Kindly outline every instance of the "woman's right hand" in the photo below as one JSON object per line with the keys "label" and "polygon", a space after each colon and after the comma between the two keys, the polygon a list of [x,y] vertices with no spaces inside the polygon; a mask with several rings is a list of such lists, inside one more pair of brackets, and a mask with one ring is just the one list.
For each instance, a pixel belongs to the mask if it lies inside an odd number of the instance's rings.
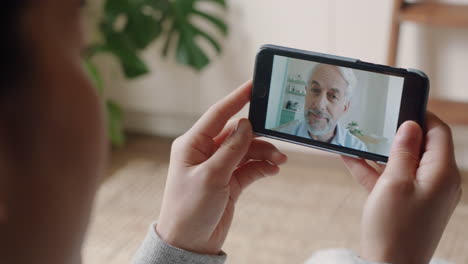
{"label": "woman's right hand", "polygon": [[381,175],[364,160],[343,157],[346,165],[351,173],[370,193],[364,208],[362,221],[361,256],[364,260],[396,264],[417,263],[428,263],[434,253],[444,230],[461,196],[461,179],[455,160],[453,142],[450,128],[432,113],[427,113],[425,136],[417,123],[410,121],[404,123],[399,129],[393,143],[388,163]]}

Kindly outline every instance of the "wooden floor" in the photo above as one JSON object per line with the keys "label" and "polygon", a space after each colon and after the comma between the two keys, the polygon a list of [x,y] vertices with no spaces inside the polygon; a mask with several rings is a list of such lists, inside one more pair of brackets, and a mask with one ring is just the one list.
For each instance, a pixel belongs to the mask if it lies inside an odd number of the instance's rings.
{"label": "wooden floor", "polygon": [[[348,174],[341,162],[336,156],[299,147],[290,149],[285,143],[278,146],[289,155],[289,163],[282,167],[280,175],[264,179],[250,187],[242,196],[237,205],[235,219],[224,247],[229,256],[228,263],[249,263],[264,264],[302,263],[315,251],[326,248],[350,248],[358,251],[361,213],[367,194]],[[157,220],[167,170],[171,139],[135,135],[130,137],[126,147],[113,152],[109,172],[110,176],[104,183],[98,195],[95,211],[84,253],[84,263],[128,263],[132,255],[145,235],[151,222]],[[468,219],[468,196],[466,191],[438,247],[437,256],[458,263],[468,263],[468,230],[466,226]],[[465,191],[468,184],[464,181]]]}

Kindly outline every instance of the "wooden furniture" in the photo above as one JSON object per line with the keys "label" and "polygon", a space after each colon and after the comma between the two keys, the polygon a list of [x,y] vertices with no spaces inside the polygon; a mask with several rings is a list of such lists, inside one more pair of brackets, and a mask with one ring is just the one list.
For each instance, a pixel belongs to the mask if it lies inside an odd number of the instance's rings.
{"label": "wooden furniture", "polygon": [[[388,65],[395,66],[398,50],[400,27],[403,22],[411,22],[429,26],[433,26],[457,28],[468,28],[468,5],[460,5],[445,3],[437,3],[422,1],[409,3],[403,0],[395,0],[394,3],[390,37],[387,61]],[[428,105],[428,109],[441,117],[442,119],[450,124],[468,125],[468,103],[458,102],[447,100],[431,98]]]}

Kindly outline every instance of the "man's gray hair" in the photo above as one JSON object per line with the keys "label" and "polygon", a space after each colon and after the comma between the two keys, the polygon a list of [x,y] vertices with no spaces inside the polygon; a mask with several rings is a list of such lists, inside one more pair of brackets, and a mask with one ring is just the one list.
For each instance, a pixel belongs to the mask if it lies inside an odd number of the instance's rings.
{"label": "man's gray hair", "polygon": [[[329,65],[331,66],[336,67],[339,71],[344,80],[346,81],[348,85],[345,94],[345,98],[349,101],[352,97],[353,92],[355,87],[357,83],[357,79],[355,74],[353,70],[349,68],[333,65]],[[308,85],[310,81],[317,68],[322,65],[327,65],[329,64],[321,64],[319,63],[312,68],[308,76],[307,83]]]}

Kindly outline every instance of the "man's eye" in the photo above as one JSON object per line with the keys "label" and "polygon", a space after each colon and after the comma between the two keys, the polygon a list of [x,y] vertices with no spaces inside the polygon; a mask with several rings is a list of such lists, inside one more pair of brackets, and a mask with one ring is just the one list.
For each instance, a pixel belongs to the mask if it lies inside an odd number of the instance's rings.
{"label": "man's eye", "polygon": [[331,101],[337,101],[338,99],[338,97],[334,94],[329,94],[328,97]]}
{"label": "man's eye", "polygon": [[311,90],[313,94],[320,94],[321,92],[321,90],[317,88],[312,88]]}

